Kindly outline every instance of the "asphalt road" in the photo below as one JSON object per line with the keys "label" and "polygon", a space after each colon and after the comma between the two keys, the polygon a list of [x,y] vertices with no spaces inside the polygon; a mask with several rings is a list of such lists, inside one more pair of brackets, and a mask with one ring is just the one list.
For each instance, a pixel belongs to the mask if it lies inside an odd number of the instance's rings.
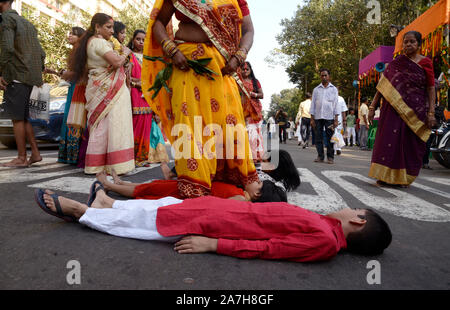
{"label": "asphalt road", "polygon": [[[337,157],[334,165],[312,163],[316,155],[315,148],[300,149],[293,140],[280,147],[289,151],[302,175],[302,184],[296,193],[289,194],[289,201],[322,214],[343,207],[373,207],[388,221],[393,233],[393,242],[383,255],[372,257],[358,256],[343,252],[331,261],[316,263],[297,263],[281,261],[247,260],[211,254],[181,255],[174,252],[171,244],[119,238],[98,232],[78,224],[68,224],[43,212],[34,202],[33,191],[35,187],[48,187],[76,200],[87,201],[87,191],[94,178],[73,167],[56,163],[57,149],[51,146],[43,148],[44,161],[32,168],[22,169],[0,168],[0,289],[58,289],[78,290],[101,289],[246,290],[382,290],[403,289],[450,290],[450,224],[450,170],[442,167],[433,159],[430,163],[433,170],[422,171],[414,186],[407,189],[386,191],[373,186],[374,181],[367,178],[371,152],[346,147],[342,155]],[[124,178],[129,181],[140,182],[163,177],[156,165]],[[15,151],[0,146],[0,162],[4,162],[15,156]]]}

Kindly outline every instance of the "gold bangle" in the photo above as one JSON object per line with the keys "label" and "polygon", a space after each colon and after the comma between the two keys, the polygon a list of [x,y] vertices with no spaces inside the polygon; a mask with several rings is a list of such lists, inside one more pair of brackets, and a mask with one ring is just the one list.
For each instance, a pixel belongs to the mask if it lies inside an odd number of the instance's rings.
{"label": "gold bangle", "polygon": [[170,58],[172,58],[179,50],[176,44],[176,43],[171,40],[167,39],[165,39],[160,42],[160,43],[165,54]]}

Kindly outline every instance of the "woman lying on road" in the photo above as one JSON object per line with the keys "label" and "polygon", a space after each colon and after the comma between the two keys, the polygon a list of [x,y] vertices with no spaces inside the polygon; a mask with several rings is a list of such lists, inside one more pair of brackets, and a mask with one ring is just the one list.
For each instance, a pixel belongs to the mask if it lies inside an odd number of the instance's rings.
{"label": "woman lying on road", "polygon": [[[106,172],[97,174],[97,178],[106,191],[112,191],[129,198],[138,199],[151,199],[149,200],[160,199],[169,196],[179,199],[183,199],[178,189],[177,183],[177,179],[169,180],[153,180],[152,182],[143,184],[126,182],[122,181],[114,171],[112,172],[113,182],[108,181]],[[222,182],[214,181],[212,183],[210,195],[215,197],[249,201],[266,202],[271,202],[282,201],[287,202],[287,198],[285,190],[282,184],[273,180],[267,179],[261,182],[255,182],[245,186],[245,190],[234,185]],[[91,192],[94,191],[92,187]]]}

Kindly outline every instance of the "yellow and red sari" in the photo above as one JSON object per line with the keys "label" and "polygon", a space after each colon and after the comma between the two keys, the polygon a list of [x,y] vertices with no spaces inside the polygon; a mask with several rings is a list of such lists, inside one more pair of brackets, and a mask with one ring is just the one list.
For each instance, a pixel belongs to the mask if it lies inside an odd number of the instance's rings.
{"label": "yellow and red sari", "polygon": [[[160,62],[154,62],[144,59],[142,79],[143,92],[153,111],[161,118],[163,130],[176,152],[175,159],[180,194],[185,198],[202,196],[210,193],[212,180],[232,182],[237,185],[243,185],[257,181],[258,177],[251,155],[238,86],[243,86],[242,82],[236,74],[232,76],[222,76],[221,69],[238,49],[241,37],[242,12],[236,0],[214,0],[203,3],[193,0],[174,1],[174,8],[201,26],[210,39],[211,44],[178,42],[178,49],[189,59],[213,58],[207,67],[217,73],[212,80],[198,75],[192,70],[184,72],[175,67],[169,82],[170,93],[163,88],[156,98],[152,99],[153,92],[147,91],[152,87],[156,74],[165,66]],[[162,56],[163,52],[158,42],[154,41],[152,28],[164,1],[156,0],[148,26],[143,55],[152,56]],[[230,134],[233,129],[238,130],[237,134]]]}

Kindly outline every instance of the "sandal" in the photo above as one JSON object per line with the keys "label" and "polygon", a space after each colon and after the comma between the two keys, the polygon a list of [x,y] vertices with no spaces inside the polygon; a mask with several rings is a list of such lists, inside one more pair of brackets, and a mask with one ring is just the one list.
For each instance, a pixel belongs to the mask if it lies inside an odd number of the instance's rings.
{"label": "sandal", "polygon": [[[36,189],[35,192],[35,199],[40,208],[45,212],[51,215],[55,216],[64,220],[67,222],[79,222],[77,221],[79,220],[74,217],[69,215],[65,215],[62,210],[61,206],[59,202],[58,195],[54,194],[49,194],[45,193],[45,191],[41,189]],[[53,199],[57,212],[52,211],[45,203],[44,198],[44,194],[50,195]]]}
{"label": "sandal", "polygon": [[[96,198],[96,195],[99,190],[101,190],[105,191],[105,190],[101,182],[100,181],[96,181],[91,185],[90,190],[90,194],[87,202],[87,206],[90,207]],[[100,186],[96,187],[97,183]]]}

